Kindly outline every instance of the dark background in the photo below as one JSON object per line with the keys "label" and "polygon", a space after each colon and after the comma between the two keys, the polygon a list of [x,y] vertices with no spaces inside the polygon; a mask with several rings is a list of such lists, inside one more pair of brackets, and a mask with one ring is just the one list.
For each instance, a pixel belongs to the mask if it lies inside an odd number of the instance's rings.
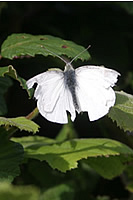
{"label": "dark background", "polygon": [[[91,55],[91,60],[83,63],[80,60],[74,63],[75,67],[86,64],[104,65],[109,68],[115,69],[121,73],[118,84],[115,88],[117,90],[124,90],[125,92],[132,93],[133,89],[133,69],[132,71],[133,53],[133,2],[0,2],[0,45],[7,37],[7,36],[13,33],[27,33],[37,35],[44,35],[48,34],[53,36],[57,36],[67,40],[70,40],[85,47],[91,45],[89,51]],[[118,128],[107,116],[95,122],[89,122],[88,120],[87,113],[82,115],[78,115],[74,123],[75,128],[77,132],[78,137],[82,138],[99,137],[103,137],[112,138],[124,142],[130,146],[129,135]],[[20,76],[27,80],[33,76],[50,68],[54,67],[63,68],[64,64],[58,59],[53,58],[49,56],[46,58],[42,56],[36,56],[33,58],[25,58],[16,60],[0,59],[1,66],[6,66],[11,63],[15,68]],[[36,103],[33,99],[29,100],[26,91],[22,90],[18,82],[14,81],[13,85],[9,90],[6,99],[8,107],[7,117],[14,117],[26,115],[32,111],[36,107]],[[127,193],[123,188],[123,185],[119,178],[112,181],[101,180],[100,185],[96,185],[95,194],[107,194],[113,197],[126,197]],[[38,134],[54,138],[62,127],[62,125],[49,122],[39,115],[35,120],[41,127],[40,132]],[[28,134],[22,132],[21,134]]]}

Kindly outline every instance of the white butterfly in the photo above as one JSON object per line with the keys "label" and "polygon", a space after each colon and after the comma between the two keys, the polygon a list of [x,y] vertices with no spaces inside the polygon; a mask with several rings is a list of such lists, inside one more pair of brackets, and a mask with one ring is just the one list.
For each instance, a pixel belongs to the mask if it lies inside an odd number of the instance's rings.
{"label": "white butterfly", "polygon": [[59,124],[64,124],[68,123],[67,110],[71,115],[71,120],[74,121],[76,116],[76,110],[78,113],[83,112],[88,112],[89,120],[92,121],[96,120],[106,115],[109,111],[110,107],[114,106],[116,97],[115,98],[115,93],[112,88],[115,84],[119,75],[121,75],[117,71],[100,66],[82,66],[76,69],[73,68],[71,64],[74,59],[71,62],[67,63],[64,59],[60,57],[66,64],[64,71],[57,69],[50,70],[40,74],[28,80],[27,83],[28,88],[32,88],[35,82],[38,84],[35,90],[34,96],[37,100],[37,106],[40,114],[48,120],[52,122],[61,123]]}

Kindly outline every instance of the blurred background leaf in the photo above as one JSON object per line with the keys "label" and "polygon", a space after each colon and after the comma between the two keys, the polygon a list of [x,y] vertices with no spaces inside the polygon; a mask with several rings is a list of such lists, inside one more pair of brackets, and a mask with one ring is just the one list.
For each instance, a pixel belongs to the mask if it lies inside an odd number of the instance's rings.
{"label": "blurred background leaf", "polygon": [[127,11],[127,13],[132,15],[133,13],[133,2],[115,2],[116,4]]}
{"label": "blurred background leaf", "polygon": [[19,200],[17,199],[21,200],[25,199],[26,200],[39,200],[39,191],[36,187],[30,186],[24,187],[26,186],[17,186],[19,187],[11,185],[5,182],[5,183],[0,184],[0,199],[2,200],[6,199],[7,200]]}
{"label": "blurred background leaf", "polygon": [[67,199],[73,200],[74,197],[72,188],[70,188],[72,187],[66,184],[60,184],[62,185],[58,185],[45,191],[41,198],[43,200],[43,199],[48,200],[53,200],[51,199],[58,200],[69,200]]}

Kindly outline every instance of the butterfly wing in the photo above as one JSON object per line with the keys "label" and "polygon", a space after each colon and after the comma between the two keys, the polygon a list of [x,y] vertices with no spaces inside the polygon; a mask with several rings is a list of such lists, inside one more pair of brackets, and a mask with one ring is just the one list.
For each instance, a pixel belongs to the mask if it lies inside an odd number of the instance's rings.
{"label": "butterfly wing", "polygon": [[112,88],[115,84],[117,82],[117,78],[120,74],[114,70],[108,69],[103,67],[95,66],[83,66],[76,69],[76,77],[77,83],[76,92],[79,103],[80,109],[80,111],[87,111],[90,121],[93,121],[98,119],[102,117],[108,113],[109,112],[109,108],[114,105],[115,101],[115,93]]}
{"label": "butterfly wing", "polygon": [[[42,113],[40,112],[44,117],[50,121],[62,124],[64,124],[68,123],[67,112],[65,111],[69,111],[71,115],[71,119],[73,122],[76,116],[75,109],[73,103],[72,97],[70,92],[64,88],[64,89],[61,90],[61,95],[55,105],[52,111],[53,112],[46,112],[44,109]],[[42,111],[42,108],[39,109]],[[39,105],[38,106],[39,108]]]}
{"label": "butterfly wing", "polygon": [[54,122],[63,124],[68,123],[67,112],[65,111],[69,111],[71,114],[71,118],[73,122],[76,116],[74,107],[72,97],[68,89],[66,87],[65,89],[64,80],[64,76],[62,71],[51,70],[53,71],[48,71],[38,75],[34,77],[27,81],[27,85],[29,89],[30,88],[33,87],[34,83],[37,83],[38,84],[34,94],[34,96],[37,100],[37,106],[40,113],[43,116],[48,120]]}

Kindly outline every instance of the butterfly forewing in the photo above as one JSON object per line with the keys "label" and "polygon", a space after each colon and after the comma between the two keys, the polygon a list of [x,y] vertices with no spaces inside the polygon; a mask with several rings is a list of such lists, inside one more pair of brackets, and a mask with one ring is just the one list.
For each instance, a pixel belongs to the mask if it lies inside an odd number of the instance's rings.
{"label": "butterfly forewing", "polygon": [[76,69],[76,74],[82,76],[82,77],[86,77],[87,76],[89,80],[95,81],[93,82],[99,81],[102,86],[105,87],[111,87],[109,86],[113,87],[117,81],[118,75],[120,75],[117,71],[103,67],[104,66],[83,66]]}

